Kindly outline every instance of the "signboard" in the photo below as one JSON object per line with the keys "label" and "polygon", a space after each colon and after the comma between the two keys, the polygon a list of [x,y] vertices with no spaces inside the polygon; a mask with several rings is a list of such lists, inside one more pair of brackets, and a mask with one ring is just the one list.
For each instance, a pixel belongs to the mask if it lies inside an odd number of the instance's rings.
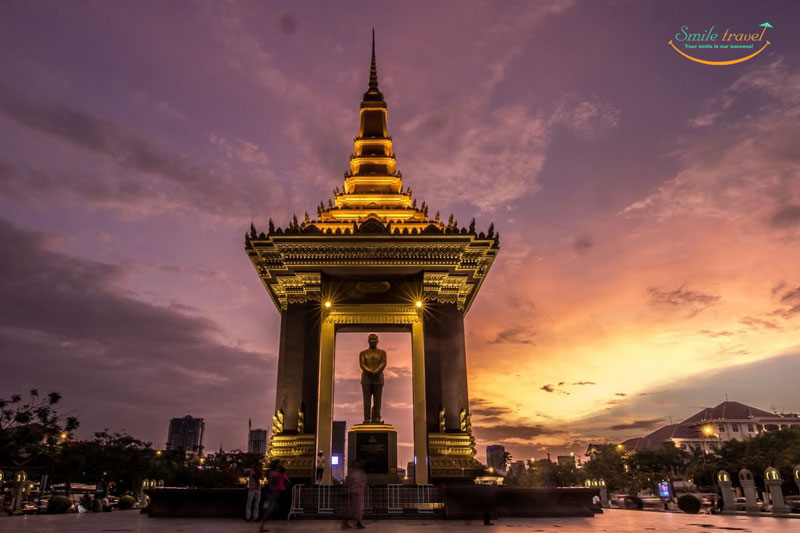
{"label": "signboard", "polygon": [[672,494],[671,495],[670,485],[668,481],[663,481],[658,483],[658,490],[660,498],[671,498]]}
{"label": "signboard", "polygon": [[356,434],[356,460],[363,461],[363,467],[366,474],[389,474],[389,464],[388,433],[369,433],[365,432]]}

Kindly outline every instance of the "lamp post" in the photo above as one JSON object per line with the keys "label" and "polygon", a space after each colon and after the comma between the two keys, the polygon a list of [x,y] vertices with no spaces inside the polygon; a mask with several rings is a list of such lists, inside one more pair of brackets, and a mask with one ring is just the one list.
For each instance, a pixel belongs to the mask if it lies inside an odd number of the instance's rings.
{"label": "lamp post", "polygon": [[713,428],[709,425],[707,425],[702,428],[703,440],[703,453],[704,465],[706,464],[707,446],[707,438],[713,435]]}

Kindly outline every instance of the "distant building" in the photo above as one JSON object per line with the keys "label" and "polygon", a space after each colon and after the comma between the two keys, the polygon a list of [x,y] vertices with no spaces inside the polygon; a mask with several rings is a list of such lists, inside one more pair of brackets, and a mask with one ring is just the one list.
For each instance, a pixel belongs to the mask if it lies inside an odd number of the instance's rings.
{"label": "distant building", "polygon": [[486,447],[486,454],[487,466],[495,469],[495,471],[500,471],[505,472],[506,468],[505,457],[505,449],[503,445],[491,445]]}
{"label": "distant building", "polygon": [[557,456],[557,464],[561,466],[565,466],[569,465],[576,466],[576,459],[573,453],[570,455],[561,455]]}
{"label": "distant building", "polygon": [[406,476],[406,470],[402,468],[397,468],[397,475],[402,481]]}
{"label": "distant building", "polygon": [[406,473],[407,477],[411,480],[415,480],[415,463],[412,461],[407,463]]}
{"label": "distant building", "polygon": [[785,429],[792,427],[800,427],[800,417],[796,414],[776,414],[733,401],[725,401],[712,408],[706,408],[677,424],[671,424],[660,428],[645,436],[626,440],[622,444],[626,451],[655,450],[671,444],[687,452],[697,452],[712,453],[717,450],[722,442],[733,440],[742,440],[759,434],[765,431]]}
{"label": "distant building", "polygon": [[249,429],[248,444],[247,449],[248,453],[257,454],[262,456],[266,455],[267,447],[267,429]]}
{"label": "distant building", "polygon": [[166,450],[170,451],[175,450],[181,450],[202,455],[203,450],[204,420],[201,418],[195,418],[189,415],[182,418],[173,418],[170,422],[166,446]]}
{"label": "distant building", "polygon": [[518,476],[526,470],[526,462],[523,460],[517,460],[512,463],[509,467],[509,472],[508,470],[509,475]]}
{"label": "distant building", "polygon": [[333,421],[332,427],[331,455],[330,460],[332,477],[336,481],[342,482],[345,478],[345,469],[346,459],[345,455],[346,445],[346,421]]}
{"label": "distant building", "polygon": [[587,448],[585,455],[593,459],[599,452],[603,445],[602,443],[590,443]]}

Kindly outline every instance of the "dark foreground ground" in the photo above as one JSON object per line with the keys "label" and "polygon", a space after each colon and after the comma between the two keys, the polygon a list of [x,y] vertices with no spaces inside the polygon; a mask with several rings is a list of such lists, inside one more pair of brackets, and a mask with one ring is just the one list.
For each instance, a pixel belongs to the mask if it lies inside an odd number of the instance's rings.
{"label": "dark foreground ground", "polygon": [[[693,515],[634,511],[612,510],[592,518],[526,519],[507,519],[496,521],[495,525],[487,527],[479,521],[458,521],[426,520],[366,521],[367,531],[378,531],[388,533],[456,533],[462,531],[472,531],[490,533],[509,532],[569,532],[573,531],[618,532],[675,531],[700,533],[704,531],[770,533],[800,531],[800,520],[765,517]],[[259,525],[235,519],[190,519],[150,518],[133,510],[99,514],[41,515],[10,517],[0,517],[0,532],[64,533],[123,532],[148,533],[175,532],[198,533],[235,532],[256,532]],[[269,531],[296,533],[324,531],[340,531],[338,521],[303,520],[270,524]]]}

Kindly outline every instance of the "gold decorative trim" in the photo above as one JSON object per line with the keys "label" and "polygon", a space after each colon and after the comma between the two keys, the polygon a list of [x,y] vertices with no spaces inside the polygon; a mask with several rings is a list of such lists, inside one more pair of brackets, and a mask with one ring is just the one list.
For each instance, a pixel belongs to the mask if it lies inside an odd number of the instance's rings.
{"label": "gold decorative trim", "polygon": [[429,433],[428,440],[429,455],[472,457],[476,456],[475,443],[475,438],[469,433]]}
{"label": "gold decorative trim", "polygon": [[297,435],[273,435],[270,440],[268,454],[269,459],[275,459],[280,460],[287,470],[289,477],[310,477],[315,463],[315,454],[316,434],[299,434]]}
{"label": "gold decorative trim", "polygon": [[423,285],[423,291],[426,299],[436,301],[440,303],[456,303],[459,310],[463,309],[470,294],[474,286],[468,282],[468,276],[464,276],[452,275],[446,272],[424,272]]}
{"label": "gold decorative trim", "polygon": [[421,311],[411,305],[387,304],[364,304],[362,305],[342,305],[323,310],[322,320],[327,323],[340,324],[411,324],[421,321]]}
{"label": "gold decorative trim", "polygon": [[276,277],[276,283],[271,285],[274,294],[282,309],[285,309],[289,303],[304,303],[308,301],[322,301],[321,282],[321,275],[319,272],[295,273],[295,274]]}
{"label": "gold decorative trim", "polygon": [[468,432],[460,433],[432,433],[428,435],[428,448],[431,479],[449,478],[475,479],[482,471],[484,467],[474,458],[476,454],[474,437]]}
{"label": "gold decorative trim", "polygon": [[396,434],[396,429],[392,425],[386,424],[355,424],[347,431],[350,432],[395,432]]}

